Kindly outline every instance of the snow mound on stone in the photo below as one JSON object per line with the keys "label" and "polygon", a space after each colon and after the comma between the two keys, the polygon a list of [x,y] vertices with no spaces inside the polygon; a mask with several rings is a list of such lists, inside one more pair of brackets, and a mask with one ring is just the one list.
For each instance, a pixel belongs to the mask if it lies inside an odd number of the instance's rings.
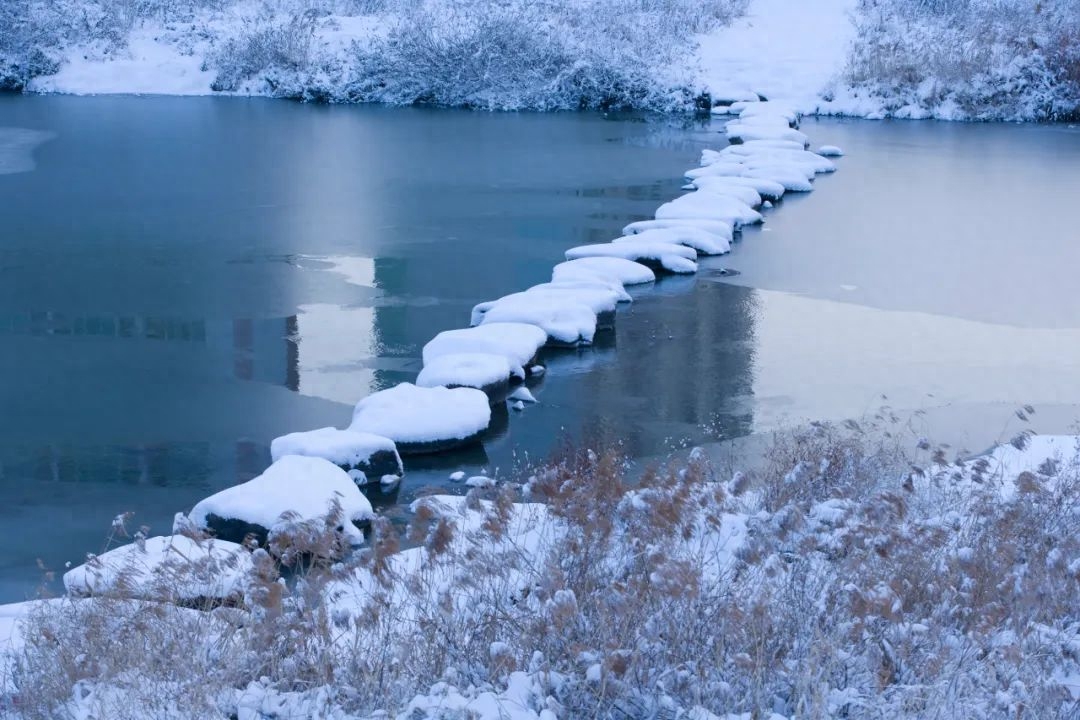
{"label": "snow mound on stone", "polygon": [[497,323],[491,322],[475,327],[441,332],[424,346],[422,356],[425,367],[431,364],[437,357],[448,354],[479,353],[501,355],[507,359],[512,374],[520,378],[525,377],[524,366],[532,360],[538,351],[547,341],[547,333],[534,325],[522,323]]}
{"label": "snow mound on stone", "polygon": [[66,572],[63,577],[65,589],[73,596],[120,595],[126,598],[176,601],[221,600],[240,595],[243,591],[244,579],[252,568],[251,553],[241,545],[218,539],[195,540],[184,535],[148,537],[90,558],[87,562]]}
{"label": "snow mound on stone", "polygon": [[711,194],[729,197],[733,198],[755,209],[759,207],[763,201],[762,196],[753,188],[744,185],[719,183],[715,183],[702,188],[694,186],[688,189],[695,190],[706,190]]}
{"label": "snow mound on stone", "polygon": [[476,439],[490,425],[491,413],[487,394],[472,388],[420,387],[410,383],[402,383],[392,388],[374,393],[357,402],[350,429],[382,435],[393,439],[402,453],[431,451],[448,449]]}
{"label": "snow mound on stone", "polygon": [[696,261],[697,253],[691,248],[667,242],[650,242],[646,240],[637,240],[629,239],[622,243],[604,243],[580,246],[572,248],[565,253],[567,260],[576,260],[588,257],[612,257],[646,263],[654,263],[659,267],[669,272],[684,274],[694,273],[697,269]]}
{"label": "snow mound on stone", "polygon": [[809,139],[803,132],[790,128],[786,124],[780,125],[763,124],[734,121],[727,125],[726,131],[729,142],[738,143],[761,140],[777,140],[801,143],[803,148],[808,147]]}
{"label": "snow mound on stone", "polygon": [[840,147],[832,145],[824,145],[818,148],[817,153],[818,154],[824,157],[841,157],[844,155],[844,151]]}
{"label": "snow mound on stone", "polygon": [[785,192],[785,188],[782,184],[765,179],[750,178],[734,175],[708,175],[697,179],[692,182],[692,186],[698,190],[713,190],[719,187],[744,187],[752,189],[762,201],[776,202],[780,200]]}
{"label": "snow mound on stone", "polygon": [[730,222],[738,226],[759,223],[763,221],[762,215],[746,204],[734,198],[713,194],[695,193],[684,195],[660,206],[656,212],[656,219],[664,220],[694,218]]}
{"label": "snow mound on stone", "polygon": [[497,300],[480,303],[472,309],[471,324],[478,325],[492,308],[503,304],[544,302],[552,304],[572,302],[587,306],[595,314],[614,312],[617,304],[620,300],[620,294],[606,288],[573,288],[565,286],[555,286],[547,285],[534,287],[522,292],[505,296]]}
{"label": "snow mound on stone", "polygon": [[633,222],[623,228],[624,235],[633,235],[656,229],[693,228],[705,231],[717,236],[730,243],[734,236],[734,224],[726,221],[707,220],[695,218],[681,218],[677,219],[660,220],[656,219]]}
{"label": "snow mound on stone", "polygon": [[[368,520],[374,516],[371,505],[348,474],[330,461],[320,458],[289,455],[283,457],[254,479],[221,491],[197,503],[187,517],[198,528],[216,530],[219,537],[223,537],[220,521],[234,520],[264,529],[270,537],[294,524],[322,519],[328,515],[334,502],[339,504],[345,518],[354,521]],[[342,528],[345,535],[357,545],[363,541],[362,533],[349,521]]]}
{"label": "snow mound on stone", "polygon": [[309,431],[293,433],[274,439],[271,444],[271,458],[275,462],[289,455],[323,458],[342,468],[357,482],[379,481],[384,474],[403,475],[403,468],[395,443],[391,439],[374,434],[339,429],[332,426]]}
{"label": "snow mound on stone", "polygon": [[615,257],[588,257],[561,263],[554,268],[552,276],[553,282],[563,282],[601,278],[627,285],[645,284],[655,281],[655,273],[649,268],[633,261]]}
{"label": "snow mound on stone", "polygon": [[591,344],[597,329],[598,315],[592,308],[577,299],[571,293],[562,298],[557,294],[538,293],[532,294],[526,292],[505,297],[493,303],[482,313],[478,313],[479,324],[514,322],[534,325],[545,332],[549,342],[566,345]]}
{"label": "snow mound on stone", "polygon": [[433,358],[430,364],[426,364],[416,380],[416,385],[420,387],[466,387],[484,390],[490,387],[507,383],[511,375],[511,366],[505,355],[486,353],[451,353]]}
{"label": "snow mound on stone", "polygon": [[730,251],[730,241],[702,229],[688,226],[676,226],[669,228],[660,228],[645,230],[639,233],[625,236],[612,241],[617,244],[623,244],[637,242],[666,243],[688,247],[703,255],[720,255]]}
{"label": "snow mound on stone", "polygon": [[529,291],[554,290],[607,290],[614,294],[618,302],[632,302],[632,298],[626,291],[622,283],[616,280],[602,277],[596,277],[577,280],[554,281],[533,286]]}

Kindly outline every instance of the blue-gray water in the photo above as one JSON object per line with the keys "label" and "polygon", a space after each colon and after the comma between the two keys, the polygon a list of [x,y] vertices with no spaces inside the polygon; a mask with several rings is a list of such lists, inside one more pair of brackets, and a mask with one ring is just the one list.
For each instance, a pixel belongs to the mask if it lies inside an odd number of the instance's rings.
{"label": "blue-gray water", "polygon": [[[713,126],[669,120],[318,106],[240,99],[0,97],[0,296],[0,516],[7,537],[0,547],[0,600],[25,598],[40,578],[37,559],[55,571],[100,547],[114,515],[129,510],[154,533],[168,532],[173,513],[266,467],[270,439],[288,431],[347,424],[353,402],[375,390],[416,377],[421,346],[440,330],[466,325],[472,304],[545,281],[567,247],[608,238],[680,192],[680,174],[721,139]],[[593,349],[553,354],[535,405],[516,415],[477,452],[408,464],[402,499],[458,469],[510,472],[516,463],[547,456],[562,440],[618,439],[634,457],[657,456],[680,444],[763,431],[802,417],[847,417],[877,406],[883,393],[902,406],[1027,402],[1075,403],[1080,395],[1080,298],[1069,277],[1080,260],[1080,211],[1066,201],[1080,191],[1080,131],[1063,128],[832,121],[806,123],[812,139],[846,147],[839,174],[819,179],[814,194],[787,200],[727,258],[706,261],[698,277],[663,280],[621,311],[614,339]],[[743,272],[732,281],[718,272],[729,265]]]}

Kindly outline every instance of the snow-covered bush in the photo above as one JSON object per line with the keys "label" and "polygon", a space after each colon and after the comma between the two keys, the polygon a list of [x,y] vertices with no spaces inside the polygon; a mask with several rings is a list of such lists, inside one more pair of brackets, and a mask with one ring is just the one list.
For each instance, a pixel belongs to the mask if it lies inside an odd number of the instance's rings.
{"label": "snow-covered bush", "polygon": [[689,79],[668,76],[677,56],[692,53],[688,38],[693,34],[730,21],[746,4],[740,0],[729,0],[709,4],[675,0],[642,0],[630,3],[613,0],[510,0],[494,3],[472,0],[429,0],[400,11],[388,36],[360,49],[359,76],[353,89],[358,97],[393,103],[419,102],[498,109],[558,109],[632,107],[668,109],[689,104]]}
{"label": "snow-covered bush", "polygon": [[508,485],[470,492],[465,498],[434,497],[419,500],[404,539],[386,520],[376,520],[367,550],[349,563],[314,562],[288,583],[267,553],[258,549],[243,605],[195,610],[110,597],[45,604],[25,622],[25,647],[7,684],[24,717],[330,717],[485,718],[830,717],[880,719],[1071,718],[1080,712],[1080,535],[1080,454],[1068,445],[1057,462],[1016,463],[1008,447],[988,458],[959,463],[888,421],[877,428],[817,426],[780,436],[761,461],[744,474],[711,465],[703,453],[632,480],[614,453],[572,452],[531,474],[523,489]]}
{"label": "snow-covered bush", "polygon": [[1011,120],[1051,120],[1075,117],[1080,111],[1080,1],[1071,0],[860,0],[854,17],[857,31],[848,69],[848,80],[857,93],[878,100],[885,114],[908,117],[934,116],[950,119]]}
{"label": "snow-covered bush", "polygon": [[21,89],[34,77],[55,73],[72,53],[104,62],[122,52],[134,29],[153,36],[153,42],[172,46],[183,56],[202,56],[204,67],[217,73],[213,89],[338,102],[428,103],[496,109],[558,109],[624,107],[666,109],[690,107],[697,92],[689,69],[694,35],[726,23],[744,10],[748,0],[520,0],[157,0],[12,0],[0,5],[0,80],[7,89]]}

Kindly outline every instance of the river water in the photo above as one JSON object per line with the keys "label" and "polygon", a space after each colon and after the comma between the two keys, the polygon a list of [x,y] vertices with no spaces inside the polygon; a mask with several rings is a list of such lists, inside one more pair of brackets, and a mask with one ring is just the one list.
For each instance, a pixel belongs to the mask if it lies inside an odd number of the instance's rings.
{"label": "river water", "polygon": [[[0,514],[7,537],[0,547],[0,601],[32,595],[44,568],[57,570],[102,547],[113,516],[128,510],[154,533],[168,533],[173,514],[266,468],[269,440],[286,432],[348,423],[352,404],[369,393],[416,377],[421,346],[439,331],[467,325],[471,305],[545,281],[566,247],[609,238],[679,193],[681,171],[695,165],[701,149],[723,143],[719,124],[579,114],[497,114],[369,107],[327,107],[248,99],[0,97]],[[548,455],[563,442],[618,442],[632,458],[654,458],[688,444],[760,434],[803,419],[856,417],[881,405],[937,409],[940,429],[977,444],[1002,431],[1016,403],[1036,403],[1044,430],[1064,430],[1080,413],[1080,298],[1073,281],[1080,256],[1080,130],[1067,127],[808,121],[803,128],[815,141],[845,146],[840,173],[818,179],[815,193],[786,200],[724,258],[706,260],[697,277],[664,279],[620,311],[616,335],[592,349],[549,354],[537,405],[505,417],[481,450],[409,463],[397,503],[432,485],[450,487],[454,469],[506,474]]]}

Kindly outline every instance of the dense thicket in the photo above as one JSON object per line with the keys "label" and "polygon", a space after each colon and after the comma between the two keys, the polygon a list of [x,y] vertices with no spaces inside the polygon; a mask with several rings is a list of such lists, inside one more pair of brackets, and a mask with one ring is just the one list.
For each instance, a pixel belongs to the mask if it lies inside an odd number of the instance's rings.
{"label": "dense thicket", "polygon": [[879,99],[887,114],[987,120],[1055,120],[1076,117],[1080,111],[1080,0],[860,0],[856,14],[857,38],[851,54],[848,80],[859,92]]}

